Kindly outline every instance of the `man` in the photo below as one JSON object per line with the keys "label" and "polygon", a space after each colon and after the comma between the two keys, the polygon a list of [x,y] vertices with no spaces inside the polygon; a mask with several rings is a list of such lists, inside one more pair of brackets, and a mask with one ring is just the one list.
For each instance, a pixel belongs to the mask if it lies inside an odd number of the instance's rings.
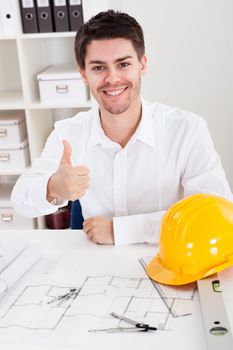
{"label": "man", "polygon": [[182,198],[195,193],[210,192],[232,199],[232,195],[218,156],[215,151],[205,121],[194,114],[159,104],[150,104],[140,98],[141,78],[145,72],[147,60],[145,54],[143,31],[135,19],[126,14],[110,10],[98,14],[81,27],[75,38],[75,53],[80,72],[84,81],[89,87],[99,106],[72,118],[55,123],[55,128],[49,137],[40,158],[35,160],[30,171],[20,177],[12,193],[12,202],[16,211],[23,215],[31,217],[53,213],[60,207],[66,205],[68,200],[80,199],[84,218],[83,230],[91,241],[101,244],[121,244],[157,241],[162,216],[169,206]]}

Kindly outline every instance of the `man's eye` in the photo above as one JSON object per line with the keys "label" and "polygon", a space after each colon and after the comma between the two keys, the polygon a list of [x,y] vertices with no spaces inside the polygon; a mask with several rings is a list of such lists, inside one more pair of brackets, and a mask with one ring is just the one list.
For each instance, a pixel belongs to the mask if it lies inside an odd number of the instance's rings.
{"label": "man's eye", "polygon": [[101,71],[105,68],[102,66],[96,66],[91,69],[94,71],[98,71],[96,72]]}
{"label": "man's eye", "polygon": [[121,62],[123,63],[120,63],[120,68],[125,68],[129,66],[129,63],[125,62]]}

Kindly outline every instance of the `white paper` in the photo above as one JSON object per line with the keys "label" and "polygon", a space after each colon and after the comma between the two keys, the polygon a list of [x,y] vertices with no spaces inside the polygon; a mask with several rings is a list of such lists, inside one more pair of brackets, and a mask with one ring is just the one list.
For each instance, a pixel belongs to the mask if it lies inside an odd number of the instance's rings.
{"label": "white paper", "polygon": [[[177,309],[168,308],[147,276],[138,260],[129,256],[87,256],[78,254],[74,256],[44,258],[31,270],[31,274],[22,279],[0,302],[0,342],[24,343],[45,346],[60,346],[79,347],[83,349],[120,349],[131,349],[148,348],[156,341],[160,343],[160,349],[168,349],[174,342],[175,333],[179,336],[190,331],[192,342],[188,348],[187,342],[179,348],[205,350],[205,344],[204,338],[196,336],[196,331],[202,330],[201,317],[199,313],[186,316],[176,317],[171,311]],[[110,333],[97,330],[129,326],[124,322],[113,318],[110,313],[115,312],[137,321],[148,323],[152,326],[158,327],[158,331],[147,333],[137,333],[137,340],[135,344],[135,334]],[[182,301],[186,298],[197,306],[199,301],[193,297],[194,290],[185,291],[170,288],[167,301],[171,307],[182,295]],[[75,287],[75,292],[63,302],[58,297],[67,293]],[[195,323],[195,331],[192,330]],[[161,347],[162,342],[165,347]]]}
{"label": "white paper", "polygon": [[[24,249],[20,254],[16,256],[0,274],[0,297],[7,293],[14,284],[21,279],[24,275],[34,264],[40,257],[42,253],[41,248],[36,244],[31,244]],[[5,251],[5,256],[12,257],[10,252]],[[17,250],[12,249],[12,253],[14,250],[14,254]],[[4,267],[4,262],[2,264]],[[5,262],[6,263],[7,259]],[[10,247],[9,248],[10,251]]]}
{"label": "white paper", "polygon": [[25,240],[21,239],[15,239],[13,240],[7,239],[3,241],[0,241],[0,274],[20,253],[27,247],[28,243]]}

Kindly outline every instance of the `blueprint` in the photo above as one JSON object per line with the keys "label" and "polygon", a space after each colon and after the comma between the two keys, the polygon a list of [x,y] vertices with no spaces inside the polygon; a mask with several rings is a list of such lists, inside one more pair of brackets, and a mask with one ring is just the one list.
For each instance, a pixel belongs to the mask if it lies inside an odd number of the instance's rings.
{"label": "blueprint", "polygon": [[27,247],[28,243],[25,240],[21,239],[17,239],[13,240],[11,239],[7,239],[3,241],[0,241],[0,274],[20,253]]}
{"label": "blueprint", "polygon": [[42,253],[41,248],[36,244],[29,244],[25,241],[21,240],[8,240],[0,242],[0,297],[2,297],[17,281],[21,279],[40,257]]}
{"label": "blueprint", "polygon": [[143,267],[148,258],[139,260],[135,258],[126,256],[120,259],[116,256],[72,256],[43,256],[38,260],[39,252],[35,247],[31,247],[38,263],[33,262],[31,270],[27,269],[27,273],[9,288],[8,292],[0,300],[0,342],[6,343],[11,342],[32,344],[81,346],[83,342],[92,349],[103,329],[106,333],[106,348],[118,334],[107,333],[109,329],[129,326],[125,322],[112,317],[109,313],[114,312],[140,322],[148,323],[152,326],[157,327],[160,333],[171,332],[177,319],[180,325],[182,318],[184,325],[192,313],[192,308],[197,296],[195,285],[189,285],[182,289],[158,285],[152,282],[147,276]]}

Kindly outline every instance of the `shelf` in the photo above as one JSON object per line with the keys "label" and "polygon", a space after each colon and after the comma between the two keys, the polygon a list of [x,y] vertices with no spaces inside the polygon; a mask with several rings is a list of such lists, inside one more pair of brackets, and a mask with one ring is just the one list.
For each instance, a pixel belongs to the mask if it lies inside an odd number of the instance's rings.
{"label": "shelf", "polygon": [[14,40],[21,39],[19,40],[35,39],[54,38],[60,38],[75,37],[76,33],[75,31],[71,32],[59,32],[41,33],[34,33],[24,34],[24,33],[16,35],[10,35],[0,36],[0,41],[7,40]]}
{"label": "shelf", "polygon": [[41,33],[25,34],[21,34],[19,37],[19,38],[24,40],[31,39],[36,39],[53,38],[60,38],[75,37],[76,33],[77,32],[52,32],[48,33]]}
{"label": "shelf", "polygon": [[10,110],[25,109],[24,104],[22,92],[3,92],[5,93],[0,93],[0,110]]}
{"label": "shelf", "polygon": [[4,36],[0,36],[0,41],[9,40],[16,40],[16,36],[14,35],[6,35]]}
{"label": "shelf", "polygon": [[0,176],[7,176],[16,175],[20,175],[24,172],[30,169],[30,167],[26,167],[28,168],[22,168],[10,170],[1,170],[0,168]]}
{"label": "shelf", "polygon": [[48,105],[44,105],[39,102],[39,101],[32,103],[27,107],[32,110],[43,109],[56,109],[73,108],[81,108],[88,109],[92,107],[92,103],[89,99],[88,101],[81,103],[70,104],[58,105],[54,104]]}

